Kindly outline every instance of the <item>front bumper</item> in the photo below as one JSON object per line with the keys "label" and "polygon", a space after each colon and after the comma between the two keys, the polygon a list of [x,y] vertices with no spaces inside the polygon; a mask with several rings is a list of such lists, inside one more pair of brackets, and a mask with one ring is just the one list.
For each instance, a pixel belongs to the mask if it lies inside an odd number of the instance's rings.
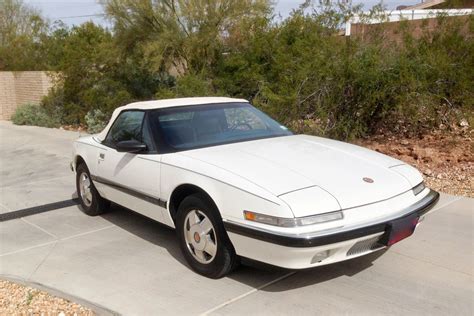
{"label": "front bumper", "polygon": [[318,232],[301,234],[281,233],[230,221],[224,221],[224,225],[238,254],[252,259],[287,268],[298,269],[337,262],[366,254],[386,247],[378,242],[388,230],[391,222],[397,220],[414,216],[420,218],[428,212],[437,202],[440,194],[430,189],[428,194],[420,200],[399,212],[394,216],[352,227],[346,227]]}

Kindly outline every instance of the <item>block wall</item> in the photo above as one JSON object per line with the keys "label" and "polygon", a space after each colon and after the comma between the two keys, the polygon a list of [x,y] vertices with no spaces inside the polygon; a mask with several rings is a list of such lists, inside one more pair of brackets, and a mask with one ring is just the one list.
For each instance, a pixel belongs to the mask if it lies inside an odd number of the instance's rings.
{"label": "block wall", "polygon": [[37,71],[26,71],[12,72],[0,71],[0,120],[9,120],[12,115],[18,106],[28,103],[38,104],[41,100],[43,96],[45,96],[53,85],[53,81],[51,77],[47,72]]}

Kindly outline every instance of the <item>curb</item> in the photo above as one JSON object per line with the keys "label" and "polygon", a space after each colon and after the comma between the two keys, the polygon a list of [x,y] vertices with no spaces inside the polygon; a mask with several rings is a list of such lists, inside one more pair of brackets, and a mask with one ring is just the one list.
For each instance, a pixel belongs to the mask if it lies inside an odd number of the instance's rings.
{"label": "curb", "polygon": [[0,279],[8,281],[47,292],[47,293],[52,295],[72,302],[77,303],[92,310],[95,314],[102,316],[117,316],[121,314],[111,310],[98,304],[94,303],[70,294],[66,293],[62,291],[45,285],[37,282],[28,281],[24,279],[13,276],[0,274]]}

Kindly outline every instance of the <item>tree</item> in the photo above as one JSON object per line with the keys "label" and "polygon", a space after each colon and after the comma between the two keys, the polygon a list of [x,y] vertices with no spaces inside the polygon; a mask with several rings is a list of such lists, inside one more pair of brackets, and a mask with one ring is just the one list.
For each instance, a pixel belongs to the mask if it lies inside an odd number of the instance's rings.
{"label": "tree", "polygon": [[39,12],[24,4],[22,0],[0,0],[0,70],[39,70],[45,67],[41,57],[42,52],[41,47],[41,38],[47,32],[48,26],[44,19],[40,16]]}
{"label": "tree", "polygon": [[181,75],[188,73],[200,73],[218,60],[224,50],[224,41],[242,20],[249,17],[260,17],[271,12],[270,0],[197,0],[193,1],[181,0],[160,0],[156,1],[146,0],[102,0],[109,18],[113,21],[119,44],[127,51],[138,51],[151,62],[151,66],[156,70],[172,70]]}
{"label": "tree", "polygon": [[[105,112],[109,112],[131,98],[125,87],[124,82],[115,78],[116,72],[121,66],[113,42],[112,34],[107,30],[90,22],[68,29],[59,29],[52,33],[49,39],[49,43],[55,43],[62,48],[57,66],[59,83],[54,91],[44,102],[49,111],[54,111],[54,107],[59,107],[62,121],[68,123],[78,123],[83,122],[86,113],[92,109],[99,109]],[[50,48],[56,46],[51,44]]]}
{"label": "tree", "polygon": [[120,52],[113,35],[109,30],[91,22],[87,22],[71,28],[59,27],[50,33],[48,37],[43,40],[50,66],[58,72],[58,84],[53,92],[44,100],[43,104],[50,112],[57,113],[63,123],[73,124],[84,123],[84,118],[87,113],[93,110],[99,110],[107,116],[117,107],[123,105],[134,100],[153,98],[157,90],[168,78],[161,73],[153,73],[143,66],[143,62],[138,58]]}

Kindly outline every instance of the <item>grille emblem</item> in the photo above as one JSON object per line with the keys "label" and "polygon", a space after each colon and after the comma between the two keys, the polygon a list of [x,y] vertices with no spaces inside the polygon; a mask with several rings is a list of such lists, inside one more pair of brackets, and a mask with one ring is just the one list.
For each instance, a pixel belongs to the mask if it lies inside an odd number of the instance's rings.
{"label": "grille emblem", "polygon": [[368,177],[364,177],[363,180],[364,181],[368,183],[373,183],[374,181],[374,180]]}

